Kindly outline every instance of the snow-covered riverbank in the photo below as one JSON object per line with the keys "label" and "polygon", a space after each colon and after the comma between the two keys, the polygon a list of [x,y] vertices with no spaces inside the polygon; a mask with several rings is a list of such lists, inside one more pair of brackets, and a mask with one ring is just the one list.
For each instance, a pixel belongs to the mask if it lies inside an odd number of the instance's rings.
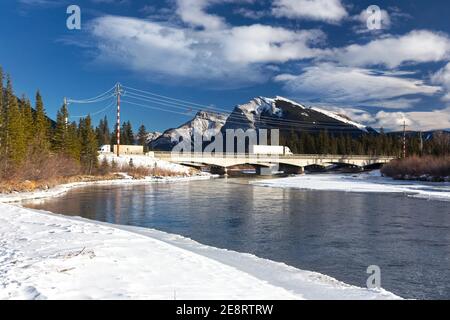
{"label": "snow-covered riverbank", "polygon": [[142,179],[134,179],[125,175],[123,179],[111,180],[106,180],[83,182],[78,182],[60,185],[46,190],[39,190],[31,192],[20,192],[9,194],[0,194],[0,203],[11,203],[25,200],[40,199],[60,196],[73,189],[78,188],[95,185],[123,185],[155,183],[171,183],[198,180],[209,180],[218,176],[208,174],[202,174],[191,176],[182,177],[184,176],[176,177],[149,177]]}
{"label": "snow-covered riverbank", "polygon": [[307,190],[314,190],[356,192],[387,193],[402,193],[412,197],[422,198],[432,200],[450,201],[450,183],[431,183],[415,181],[404,181],[394,180],[390,178],[382,177],[378,170],[370,173],[354,174],[313,174],[289,177],[285,178],[253,181],[252,184],[260,186],[286,188],[293,188]]}
{"label": "snow-covered riverbank", "polygon": [[378,292],[347,285],[321,274],[305,271],[253,256],[205,246],[183,237],[149,229],[112,225],[40,212],[6,204],[0,204],[0,299],[191,299],[392,299],[397,297],[385,291]]}

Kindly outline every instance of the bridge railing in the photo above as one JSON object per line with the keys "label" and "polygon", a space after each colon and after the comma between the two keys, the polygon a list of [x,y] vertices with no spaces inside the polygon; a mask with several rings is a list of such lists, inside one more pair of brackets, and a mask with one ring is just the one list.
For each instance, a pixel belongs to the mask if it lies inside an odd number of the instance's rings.
{"label": "bridge railing", "polygon": [[185,157],[192,158],[254,158],[268,158],[291,159],[350,159],[348,160],[355,159],[359,160],[362,159],[371,159],[390,160],[395,159],[398,157],[386,155],[343,155],[321,154],[297,154],[291,155],[261,154],[239,153],[216,153],[188,152],[179,152],[181,153],[173,152],[154,152],[155,156],[161,158]]}

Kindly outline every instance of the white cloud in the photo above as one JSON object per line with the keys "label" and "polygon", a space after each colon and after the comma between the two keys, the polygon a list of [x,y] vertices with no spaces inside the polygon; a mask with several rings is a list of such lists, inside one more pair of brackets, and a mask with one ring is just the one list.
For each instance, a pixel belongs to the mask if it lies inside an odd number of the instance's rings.
{"label": "white cloud", "polygon": [[219,4],[228,3],[252,3],[256,0],[176,0],[177,6],[176,12],[180,17],[182,21],[192,26],[197,27],[202,27],[206,29],[213,29],[217,30],[226,28],[227,24],[224,18],[214,14],[208,13],[207,11],[211,6]]}
{"label": "white cloud", "polygon": [[320,49],[315,49],[310,46],[324,38],[324,34],[320,31],[316,30],[305,31],[305,30],[295,32],[282,28],[257,24],[249,26],[235,27],[230,30],[229,34],[225,39],[224,44],[225,54],[228,61],[239,63],[285,62],[292,60],[299,60],[313,57],[322,52]]}
{"label": "white cloud", "polygon": [[207,13],[206,10],[210,5],[217,2],[217,0],[177,0],[177,13],[183,21],[191,25],[195,26],[199,26],[203,27],[207,29],[220,29],[225,27],[225,20],[221,17],[211,14]]}
{"label": "white cloud", "polygon": [[348,117],[354,121],[376,128],[383,128],[388,131],[398,131],[402,130],[404,120],[411,129],[424,131],[435,130],[450,129],[450,108],[431,110],[433,111],[421,111],[399,112],[381,111],[374,113],[369,112],[366,110],[355,108],[342,107],[333,105],[320,104],[319,106],[323,108]]}
{"label": "white cloud", "polygon": [[192,79],[248,82],[265,82],[269,73],[263,64],[268,63],[277,63],[314,57],[317,53],[316,49],[311,49],[309,45],[324,35],[316,30],[297,32],[275,27],[259,25],[254,25],[247,27],[234,27],[216,30],[203,30],[170,26],[159,23],[133,18],[113,16],[104,16],[94,20],[90,30],[99,51],[99,59],[120,63],[127,68],[154,76],[173,76]]}
{"label": "white cloud", "polygon": [[380,108],[391,109],[408,109],[413,107],[418,104],[423,100],[419,98],[392,98],[394,99],[368,101],[364,103],[364,106],[376,107]]}
{"label": "white cloud", "polygon": [[349,15],[340,0],[275,0],[272,9],[273,14],[278,17],[285,17],[293,19],[303,19],[328,22],[329,23],[338,23]]}
{"label": "white cloud", "polygon": [[447,64],[447,65],[432,76],[432,79],[433,83],[443,85],[447,91],[443,98],[444,101],[450,101],[450,63]]}
{"label": "white cloud", "polygon": [[422,30],[416,30],[402,36],[390,36],[374,40],[364,45],[354,44],[341,49],[334,50],[333,55],[327,58],[335,59],[344,64],[354,66],[383,65],[390,68],[394,68],[408,62],[413,63],[417,63],[434,62],[446,60],[450,57],[450,40],[447,35],[430,31]]}
{"label": "white cloud", "polygon": [[239,8],[234,9],[233,13],[244,17],[250,19],[257,20],[269,15],[271,13],[270,12],[263,10],[255,10],[243,7],[239,7]]}
{"label": "white cloud", "polygon": [[429,111],[394,112],[381,111],[376,114],[373,121],[374,126],[398,131],[404,123],[402,122],[406,120],[406,124],[415,130],[420,130],[424,131],[431,130],[450,129],[450,108],[446,108],[444,109],[440,109]]}
{"label": "white cloud", "polygon": [[441,88],[437,86],[428,86],[423,81],[409,78],[392,76],[392,72],[387,75],[374,70],[359,68],[340,66],[329,63],[323,63],[304,68],[303,73],[299,75],[286,74],[278,75],[274,80],[284,83],[285,89],[294,94],[300,96],[310,99],[320,99],[323,101],[334,103],[343,103],[348,105],[363,104],[367,102],[380,101],[393,99],[408,95],[420,94],[425,95],[432,95],[438,92]]}

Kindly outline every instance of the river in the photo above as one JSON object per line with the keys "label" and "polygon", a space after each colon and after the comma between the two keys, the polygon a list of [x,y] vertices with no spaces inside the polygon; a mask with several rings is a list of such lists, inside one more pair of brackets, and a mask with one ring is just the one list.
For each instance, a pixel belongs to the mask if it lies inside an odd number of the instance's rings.
{"label": "river", "polygon": [[27,207],[117,224],[147,227],[185,236],[206,245],[254,254],[260,257],[281,262],[303,269],[320,272],[357,286],[365,286],[367,277],[366,270],[369,265],[380,266],[382,287],[405,298],[426,299],[450,299],[450,218],[449,201],[430,201],[408,197],[404,194],[376,193],[350,193],[334,191],[309,191],[292,189],[272,188],[250,185],[248,179],[235,178],[186,182],[120,186],[93,186],[73,190],[60,197],[24,203]]}

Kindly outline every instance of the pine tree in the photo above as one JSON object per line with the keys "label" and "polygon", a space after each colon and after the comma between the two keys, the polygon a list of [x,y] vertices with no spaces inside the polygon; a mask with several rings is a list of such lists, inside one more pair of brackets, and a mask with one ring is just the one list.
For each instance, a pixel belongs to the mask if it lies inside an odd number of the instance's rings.
{"label": "pine tree", "polygon": [[5,115],[4,98],[4,94],[3,79],[4,81],[3,70],[1,66],[0,67],[0,161],[3,157],[5,152],[4,151],[4,142],[5,136],[4,138],[5,129],[4,131],[5,119]]}
{"label": "pine tree", "polygon": [[50,147],[49,130],[50,132],[50,124],[46,115],[42,98],[39,91],[37,91],[36,96],[36,102],[34,128],[34,145],[35,152],[42,153],[46,153],[49,151]]}
{"label": "pine tree", "polygon": [[25,139],[27,146],[27,150],[28,150],[32,142],[34,136],[33,123],[34,122],[33,113],[30,101],[24,96],[23,96],[20,101],[19,108],[20,106],[20,111],[22,115],[23,127],[24,129]]}
{"label": "pine tree", "polygon": [[77,161],[80,161],[81,155],[81,145],[80,136],[78,132],[78,128],[76,123],[72,121],[72,123],[68,125],[67,134],[67,155],[71,157],[73,159]]}
{"label": "pine tree", "polygon": [[134,135],[131,124],[129,121],[122,123],[121,134],[121,144],[124,145],[134,145]]}
{"label": "pine tree", "polygon": [[26,154],[26,144],[23,123],[17,99],[13,91],[11,79],[8,77],[7,83],[6,96],[7,105],[5,130],[6,134],[5,144],[7,160],[10,161],[8,165],[17,168],[25,158]]}
{"label": "pine tree", "polygon": [[82,167],[83,171],[88,174],[92,174],[94,170],[98,167],[98,148],[96,135],[92,125],[90,116],[80,120],[79,129],[79,134],[81,145],[80,160]]}
{"label": "pine tree", "polygon": [[148,151],[147,150],[147,136],[148,134],[145,126],[143,125],[142,124],[139,128],[138,133],[138,143],[144,147],[144,152]]}
{"label": "pine tree", "polygon": [[101,119],[97,128],[96,129],[96,134],[99,146],[111,144],[111,135],[107,119],[106,115],[104,118],[105,119]]}
{"label": "pine tree", "polygon": [[52,148],[55,152],[63,154],[68,154],[68,127],[67,120],[69,116],[67,106],[64,104],[57,113],[56,125],[55,130],[53,135]]}

